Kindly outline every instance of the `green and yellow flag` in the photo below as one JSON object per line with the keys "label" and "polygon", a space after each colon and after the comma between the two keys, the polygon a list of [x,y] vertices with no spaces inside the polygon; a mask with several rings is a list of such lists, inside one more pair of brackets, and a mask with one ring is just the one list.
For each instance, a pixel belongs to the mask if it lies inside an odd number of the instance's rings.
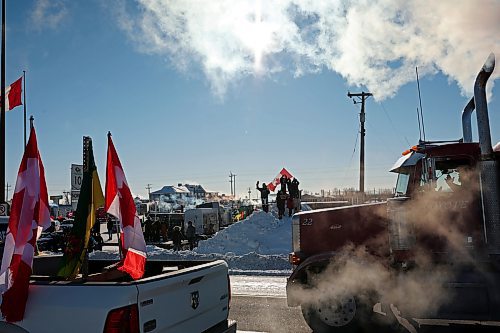
{"label": "green and yellow flag", "polygon": [[84,167],[83,176],[78,203],[73,226],[68,236],[65,249],[60,268],[57,275],[69,279],[76,277],[79,272],[85,257],[88,246],[91,230],[95,223],[97,209],[104,206],[104,198],[99,179],[94,159],[92,145],[92,141],[90,137],[84,137]]}

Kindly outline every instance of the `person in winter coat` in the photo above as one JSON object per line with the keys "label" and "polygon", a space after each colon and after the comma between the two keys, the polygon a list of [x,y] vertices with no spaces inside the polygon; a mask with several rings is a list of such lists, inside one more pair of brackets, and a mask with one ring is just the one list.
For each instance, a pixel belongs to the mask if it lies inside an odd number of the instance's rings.
{"label": "person in winter coat", "polygon": [[181,250],[181,245],[183,237],[183,235],[180,226],[175,226],[172,233],[173,249],[174,251],[178,251]]}
{"label": "person in winter coat", "polygon": [[281,220],[285,212],[286,194],[287,193],[283,193],[280,189],[277,193],[276,202],[278,210],[278,218]]}
{"label": "person in winter coat", "polygon": [[296,177],[295,179],[294,177],[293,181],[289,182],[289,187],[290,195],[293,199],[294,206],[295,212],[301,211],[300,210],[300,195],[299,184],[300,184]]}
{"label": "person in winter coat", "polygon": [[268,196],[270,192],[265,183],[262,184],[262,187],[259,187],[259,181],[257,181],[256,185],[256,189],[260,191],[261,195],[262,206],[264,211],[267,212],[269,211]]}
{"label": "person in winter coat", "polygon": [[113,227],[114,223],[113,220],[108,217],[107,226],[108,236],[108,240],[111,240],[112,239]]}
{"label": "person in winter coat", "polygon": [[283,174],[280,179],[281,189],[282,193],[286,194],[287,192],[286,188],[287,186],[288,180],[287,176]]}
{"label": "person in winter coat", "polygon": [[194,226],[193,225],[192,221],[188,221],[188,226],[186,229],[186,236],[189,243],[190,250],[193,250],[194,246],[195,248],[196,238],[196,231]]}
{"label": "person in winter coat", "polygon": [[287,201],[288,215],[290,217],[292,216],[292,212],[294,208],[294,200],[290,194],[287,199]]}

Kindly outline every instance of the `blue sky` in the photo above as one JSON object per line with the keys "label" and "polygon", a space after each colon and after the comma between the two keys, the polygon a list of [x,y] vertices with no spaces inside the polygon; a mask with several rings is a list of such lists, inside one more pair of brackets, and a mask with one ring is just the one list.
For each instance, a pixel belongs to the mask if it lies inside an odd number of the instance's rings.
{"label": "blue sky", "polygon": [[[177,183],[199,183],[211,190],[230,193],[229,172],[236,174],[237,193],[242,196],[251,188],[255,198],[255,181],[269,182],[283,166],[299,179],[303,189],[315,192],[337,188],[358,187],[359,164],[358,109],[347,96],[347,92],[371,91],[375,97],[368,99],[366,107],[366,189],[394,187],[395,177],[386,171],[405,149],[417,142],[419,135],[416,112],[418,99],[414,68],[418,65],[427,139],[457,139],[461,137],[460,113],[472,94],[474,78],[490,52],[500,55],[500,2],[495,0],[483,0],[481,6],[471,1],[377,1],[318,1],[294,0],[269,3],[265,1],[109,1],[21,0],[7,2],[7,85],[27,71],[27,102],[28,116],[33,114],[50,195],[59,194],[70,189],[70,163],[81,163],[82,135],[92,136],[102,186],[105,182],[106,134],[110,131],[133,193],[145,196],[147,183],[154,190]],[[13,186],[22,154],[22,106],[6,114],[6,181]],[[492,84],[500,72],[496,69],[488,87],[491,95],[489,107],[493,143],[500,141],[500,109],[498,85]]]}

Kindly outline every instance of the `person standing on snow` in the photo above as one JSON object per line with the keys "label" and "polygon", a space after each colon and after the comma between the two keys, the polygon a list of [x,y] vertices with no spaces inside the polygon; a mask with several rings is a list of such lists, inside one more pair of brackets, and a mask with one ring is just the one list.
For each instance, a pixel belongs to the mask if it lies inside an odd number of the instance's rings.
{"label": "person standing on snow", "polygon": [[108,219],[107,223],[108,239],[109,240],[113,239],[112,238],[112,237],[114,222],[108,215],[107,219]]}
{"label": "person standing on snow", "polygon": [[300,184],[296,177],[290,182],[289,180],[288,186],[290,194],[291,198],[292,196],[295,212],[301,211],[300,210],[300,195],[299,184]]}
{"label": "person standing on snow", "polygon": [[286,194],[287,192],[286,188],[287,186],[288,181],[289,181],[286,175],[283,174],[280,179],[281,189],[282,193]]}
{"label": "person standing on snow", "polygon": [[283,193],[280,189],[277,193],[276,202],[278,210],[278,218],[281,220],[285,212],[286,194],[287,193]]}
{"label": "person standing on snow", "polygon": [[172,233],[173,249],[174,251],[178,251],[181,250],[181,245],[183,237],[180,226],[175,226]]}
{"label": "person standing on snow", "polygon": [[294,208],[294,200],[291,195],[288,195],[286,202],[286,205],[288,209],[288,216],[290,217],[292,216],[292,212]]}
{"label": "person standing on snow", "polygon": [[265,183],[263,183],[261,189],[259,186],[259,181],[257,181],[256,185],[256,189],[260,191],[261,195],[262,206],[265,213],[266,211],[266,214],[269,210],[268,198],[270,191],[267,187]]}
{"label": "person standing on snow", "polygon": [[188,226],[186,229],[186,236],[189,243],[190,250],[193,250],[194,246],[195,248],[196,236],[196,231],[194,226],[193,225],[192,221],[188,221]]}

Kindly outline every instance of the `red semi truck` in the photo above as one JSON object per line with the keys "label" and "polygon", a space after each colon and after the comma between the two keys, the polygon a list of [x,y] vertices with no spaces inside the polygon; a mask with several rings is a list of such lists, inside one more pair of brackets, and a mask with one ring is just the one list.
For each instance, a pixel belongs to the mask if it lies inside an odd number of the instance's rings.
{"label": "red semi truck", "polygon": [[[294,269],[287,282],[287,298],[289,306],[301,306],[304,319],[315,332],[348,332],[371,331],[380,326],[396,326],[412,333],[427,325],[473,325],[500,326],[500,184],[500,152],[492,150],[485,86],[494,68],[495,61],[492,53],[475,80],[474,95],[462,114],[463,138],[455,141],[441,142],[421,142],[403,154],[390,171],[398,174],[395,197],[385,202],[300,212],[294,215],[292,222],[293,251],[289,256]],[[471,115],[475,108],[477,115],[479,142],[472,142]]]}

